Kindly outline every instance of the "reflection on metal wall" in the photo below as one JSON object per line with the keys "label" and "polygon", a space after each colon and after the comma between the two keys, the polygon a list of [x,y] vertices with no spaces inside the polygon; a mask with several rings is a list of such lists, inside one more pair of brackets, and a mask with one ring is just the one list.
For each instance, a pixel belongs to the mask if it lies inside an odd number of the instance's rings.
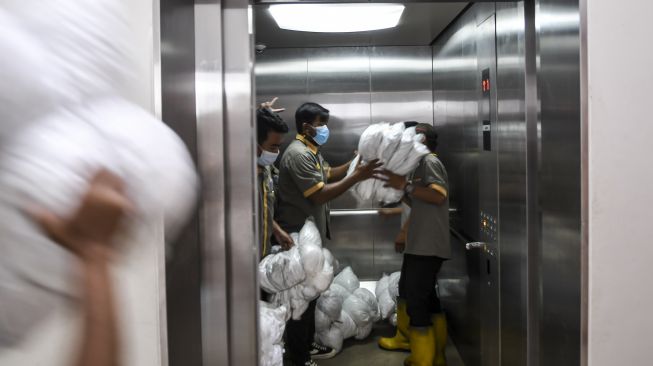
{"label": "reflection on metal wall", "polygon": [[540,365],[578,365],[580,361],[580,313],[581,309],[580,294],[581,193],[580,131],[580,61],[579,12],[577,0],[538,0],[536,13],[538,66],[537,73],[538,94],[540,107],[540,141],[541,149],[538,187],[541,219],[540,297],[539,302],[540,328],[540,346],[539,359]]}
{"label": "reflection on metal wall", "polygon": [[[360,135],[371,123],[413,120],[429,123],[433,122],[432,97],[432,52],[430,47],[342,47],[314,49],[270,49],[257,56],[256,71],[257,101],[261,102],[279,96],[279,105],[288,108],[281,116],[290,124],[294,135],[294,112],[303,102],[312,101],[322,104],[331,111],[330,127],[331,137],[323,150],[324,157],[334,165],[343,164],[352,158]],[[358,275],[365,279],[378,279],[383,272],[400,270],[401,256],[394,252],[393,240],[400,226],[398,217],[380,217],[369,203],[359,203],[351,194],[347,193],[332,203],[332,209],[337,210],[332,220],[333,240],[328,244],[343,265],[351,265]]]}

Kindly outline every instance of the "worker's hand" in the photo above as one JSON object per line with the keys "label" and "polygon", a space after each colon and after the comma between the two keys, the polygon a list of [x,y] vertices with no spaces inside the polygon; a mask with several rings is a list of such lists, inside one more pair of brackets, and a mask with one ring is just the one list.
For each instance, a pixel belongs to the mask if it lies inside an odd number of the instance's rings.
{"label": "worker's hand", "polygon": [[359,162],[355,169],[353,174],[358,181],[363,181],[371,178],[379,171],[377,171],[383,164],[377,158],[371,161],[366,163]]}
{"label": "worker's hand", "polygon": [[406,239],[407,235],[405,231],[400,231],[397,235],[395,239],[395,251],[398,253],[403,253],[405,249],[406,243]]}
{"label": "worker's hand", "polygon": [[108,260],[112,251],[110,244],[121,223],[125,216],[131,209],[131,204],[124,192],[124,185],[120,178],[106,170],[100,170],[91,180],[79,207],[70,218],[61,218],[47,211],[39,209],[30,209],[31,214],[45,232],[56,242],[76,255],[83,260]]}
{"label": "worker's hand", "polygon": [[294,242],[291,236],[285,231],[281,229],[279,229],[274,231],[273,235],[274,235],[277,241],[281,246],[284,251],[291,249],[294,245]]}
{"label": "worker's hand", "polygon": [[375,178],[387,183],[383,186],[387,188],[392,188],[403,191],[407,184],[406,178],[404,176],[398,175],[388,170],[385,169],[378,173],[374,175]]}
{"label": "worker's hand", "polygon": [[275,97],[270,101],[262,103],[260,106],[262,108],[270,109],[271,111],[275,113],[279,113],[285,111],[286,109],[282,107],[283,108],[273,108],[274,103],[278,100],[278,97]]}

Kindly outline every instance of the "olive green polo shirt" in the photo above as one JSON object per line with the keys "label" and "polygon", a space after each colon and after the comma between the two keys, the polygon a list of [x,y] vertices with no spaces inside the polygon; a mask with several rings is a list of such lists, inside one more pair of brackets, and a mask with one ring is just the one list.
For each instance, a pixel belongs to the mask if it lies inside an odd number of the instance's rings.
{"label": "olive green polo shirt", "polygon": [[446,198],[443,204],[437,205],[417,199],[409,199],[411,205],[410,220],[408,228],[405,253],[424,256],[436,256],[448,260],[451,256],[449,224],[449,186],[447,173],[443,164],[438,158],[436,154],[430,154],[425,156],[409,177],[415,186],[426,187],[433,189],[443,194]]}
{"label": "olive green polo shirt", "polygon": [[323,241],[330,236],[330,209],[329,204],[317,204],[312,202],[309,197],[320,190],[327,184],[331,168],[321,155],[318,147],[302,136],[298,134],[296,138],[286,149],[280,161],[279,174],[279,194],[280,198],[277,219],[278,224],[288,232],[296,232],[300,230],[308,217],[313,217],[322,237]]}
{"label": "olive green polo shirt", "polygon": [[258,180],[260,212],[259,219],[259,227],[260,234],[259,243],[260,247],[259,251],[261,259],[264,257],[270,252],[273,229],[273,223],[275,211],[276,197],[276,192],[274,181],[274,175],[270,166],[264,167],[258,166]]}

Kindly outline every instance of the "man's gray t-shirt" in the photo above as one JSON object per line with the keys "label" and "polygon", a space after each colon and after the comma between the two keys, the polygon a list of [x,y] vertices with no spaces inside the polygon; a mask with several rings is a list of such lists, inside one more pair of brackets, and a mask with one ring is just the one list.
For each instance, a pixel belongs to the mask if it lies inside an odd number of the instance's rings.
{"label": "man's gray t-shirt", "polygon": [[451,256],[449,225],[449,200],[448,193],[449,189],[447,173],[445,167],[435,154],[430,154],[425,156],[410,177],[415,186],[426,187],[433,189],[443,194],[446,198],[443,204],[439,205],[425,202],[414,198],[410,199],[411,204],[410,221],[408,227],[406,249],[404,253],[425,256],[436,256],[448,260]]}
{"label": "man's gray t-shirt", "polygon": [[329,219],[330,208],[328,204],[315,204],[308,198],[327,184],[330,171],[330,166],[322,157],[317,146],[313,144],[302,136],[298,135],[295,141],[290,144],[282,156],[279,169],[279,201],[277,221],[280,226],[290,232],[299,231],[308,217],[313,217],[323,239],[330,238]]}

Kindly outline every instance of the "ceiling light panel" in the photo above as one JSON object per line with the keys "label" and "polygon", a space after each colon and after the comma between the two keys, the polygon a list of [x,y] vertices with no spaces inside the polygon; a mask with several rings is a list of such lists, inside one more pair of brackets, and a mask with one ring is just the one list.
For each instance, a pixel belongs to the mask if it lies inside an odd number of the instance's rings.
{"label": "ceiling light panel", "polygon": [[392,28],[397,26],[405,7],[400,4],[282,4],[270,6],[269,11],[279,27],[283,29],[294,31],[332,33],[341,33],[360,32]]}

